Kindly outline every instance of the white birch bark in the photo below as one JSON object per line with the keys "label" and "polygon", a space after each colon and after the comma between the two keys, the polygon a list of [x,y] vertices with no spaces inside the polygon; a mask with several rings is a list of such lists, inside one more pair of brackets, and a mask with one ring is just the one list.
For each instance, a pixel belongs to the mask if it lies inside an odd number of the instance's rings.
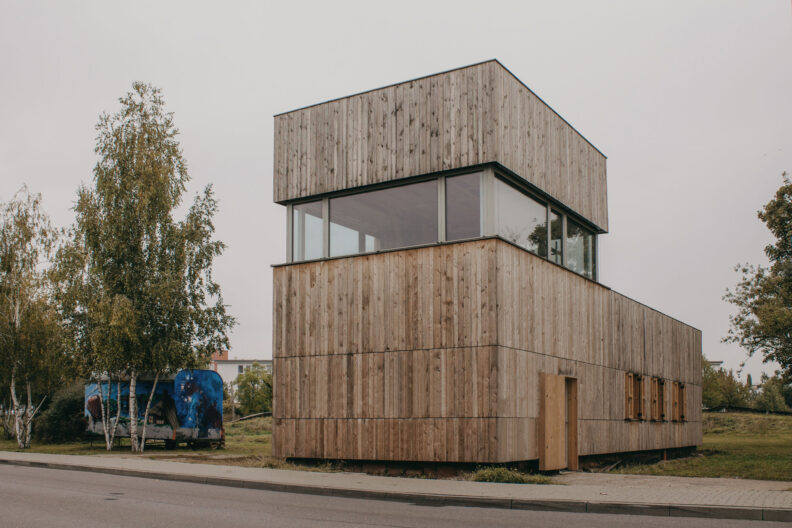
{"label": "white birch bark", "polygon": [[25,444],[24,448],[30,448],[31,446],[33,419],[39,408],[34,409],[32,399],[32,391],[31,384],[28,380],[26,384],[27,396],[27,403],[25,415],[25,434],[23,439]]}
{"label": "white birch bark", "polygon": [[[109,437],[108,429],[107,425],[108,423],[105,410],[105,405],[103,395],[101,380],[97,380],[99,401],[100,405],[101,417],[103,432],[106,444],[106,449],[109,450],[111,449],[111,445]],[[110,396],[108,393],[108,401],[110,400]],[[109,410],[109,403],[108,405],[108,412]],[[108,386],[109,388],[109,381]]]}
{"label": "white birch bark", "polygon": [[157,384],[160,373],[158,371],[155,376],[152,388],[148,398],[144,415],[142,434],[142,439],[140,443],[139,449],[141,453],[144,452],[145,446],[147,427],[148,418],[152,401],[154,396]]}
{"label": "white birch bark", "polygon": [[[120,416],[121,406],[121,384],[120,379],[117,383],[117,411],[116,416],[110,436],[110,438],[108,450],[111,450],[113,446],[119,420]],[[108,400],[110,400],[110,386],[108,383]],[[108,402],[108,415],[110,408]]]}
{"label": "white birch bark", "polygon": [[26,382],[27,404],[20,403],[16,391],[16,366],[12,370],[10,386],[14,416],[15,431],[18,447],[22,449],[31,448],[32,428],[33,420],[44,401],[41,402],[38,407],[33,408],[32,397],[32,389],[30,381]]}
{"label": "white birch bark", "polygon": [[16,440],[19,448],[23,448],[25,447],[23,439],[24,429],[23,418],[24,420],[24,410],[17,397],[16,390],[16,367],[13,367],[10,383],[10,389],[12,401],[12,405],[14,410],[14,420]]}
{"label": "white birch bark", "polygon": [[130,374],[129,405],[130,426],[129,426],[131,450],[134,454],[140,452],[138,433],[137,403],[136,396],[136,385],[137,377],[136,373],[133,369]]}

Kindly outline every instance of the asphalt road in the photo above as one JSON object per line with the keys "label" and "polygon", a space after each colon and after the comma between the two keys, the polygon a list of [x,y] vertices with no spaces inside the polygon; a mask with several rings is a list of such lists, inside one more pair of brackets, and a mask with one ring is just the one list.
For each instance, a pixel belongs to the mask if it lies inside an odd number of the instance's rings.
{"label": "asphalt road", "polygon": [[753,526],[769,528],[780,523],[596,514],[575,514],[480,508],[426,506],[395,502],[340,498],[253,490],[81,472],[0,465],[0,524],[3,528],[50,527],[108,528],[113,527],[224,527],[350,527],[386,526],[409,527],[468,527],[491,526],[518,527],[604,527],[639,526],[643,528],[662,527],[715,527],[722,528]]}

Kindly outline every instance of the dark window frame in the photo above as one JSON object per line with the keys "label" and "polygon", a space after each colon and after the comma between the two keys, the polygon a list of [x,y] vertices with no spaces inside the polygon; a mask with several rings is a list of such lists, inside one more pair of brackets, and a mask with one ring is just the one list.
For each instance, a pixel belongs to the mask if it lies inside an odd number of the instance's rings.
{"label": "dark window frame", "polygon": [[[514,190],[537,202],[546,209],[545,222],[547,229],[547,255],[541,255],[523,247],[532,254],[562,267],[569,271],[587,279],[597,282],[599,277],[598,240],[598,229],[585,219],[551,198],[546,197],[542,191],[534,189],[532,184],[505,172],[506,169],[483,165],[376,184],[362,188],[346,189],[319,196],[306,197],[287,203],[287,264],[364,255],[397,250],[429,246],[449,242],[458,242],[483,238],[497,237],[510,242],[498,234],[497,215],[494,210],[495,198],[494,180],[501,180]],[[429,243],[333,256],[330,255],[330,200],[339,197],[367,193],[379,190],[415,184],[426,181],[436,181],[438,185],[437,200],[437,235],[434,241]],[[479,173],[481,180],[479,191],[480,202],[479,215],[480,226],[478,237],[447,240],[448,226],[447,179]],[[322,257],[298,260],[293,253],[294,237],[293,215],[292,210],[295,205],[321,201],[323,214],[323,240]],[[592,236],[592,254],[593,268],[591,277],[568,267],[569,247],[567,233],[570,220]],[[557,262],[551,255],[552,241],[552,214],[560,216],[562,226],[561,263]]]}

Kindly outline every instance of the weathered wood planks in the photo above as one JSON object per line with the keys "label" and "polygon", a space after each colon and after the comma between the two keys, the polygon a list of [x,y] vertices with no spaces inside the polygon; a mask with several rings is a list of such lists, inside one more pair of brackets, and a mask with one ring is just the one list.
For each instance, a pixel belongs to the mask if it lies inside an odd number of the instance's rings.
{"label": "weathered wood planks", "polygon": [[[478,462],[499,462],[539,458],[540,374],[547,373],[577,380],[575,404],[578,417],[577,454],[582,455],[690,446],[701,443],[701,333],[697,330],[501,240],[495,238],[274,268],[274,454],[291,457]],[[643,377],[644,415],[651,406],[651,378],[664,379],[666,396],[662,400],[666,420],[625,420],[625,378],[629,372]],[[684,383],[684,421],[672,422],[671,383]]]}
{"label": "weathered wood planks", "polygon": [[274,200],[280,203],[325,193],[490,162],[498,162],[559,201],[603,230],[608,230],[605,157],[583,137],[496,60],[483,63],[382,88],[275,116],[274,177]]}

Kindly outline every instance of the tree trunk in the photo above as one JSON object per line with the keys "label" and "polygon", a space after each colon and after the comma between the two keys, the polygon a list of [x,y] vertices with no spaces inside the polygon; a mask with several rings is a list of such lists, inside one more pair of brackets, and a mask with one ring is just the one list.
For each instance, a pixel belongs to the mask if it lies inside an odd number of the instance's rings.
{"label": "tree trunk", "polygon": [[39,408],[34,409],[32,399],[32,392],[31,383],[26,381],[27,403],[25,414],[25,434],[23,439],[25,444],[23,448],[31,448],[32,429],[33,419],[38,409]]}
{"label": "tree trunk", "polygon": [[[111,445],[109,437],[108,425],[109,403],[107,409],[107,413],[105,410],[105,401],[103,396],[101,380],[97,380],[99,402],[100,404],[101,417],[103,432],[106,444],[106,449],[111,451]],[[108,383],[108,402],[110,398],[109,389],[109,380]]]}
{"label": "tree trunk", "polygon": [[130,426],[129,426],[131,450],[134,454],[140,452],[138,433],[138,420],[137,411],[136,388],[137,377],[136,373],[133,369],[130,374],[129,403],[129,410]]}
{"label": "tree trunk", "polygon": [[[117,411],[116,416],[110,436],[108,450],[111,450],[113,446],[116,433],[117,427],[120,417],[120,413],[121,405],[120,407],[121,393],[121,383],[119,379],[117,382]],[[108,400],[110,400],[110,392],[111,388],[108,384]],[[108,402],[108,416],[110,408]]]}
{"label": "tree trunk", "polygon": [[235,387],[233,383],[230,383],[229,386],[231,410],[231,421],[233,422],[235,419]]}
{"label": "tree trunk", "polygon": [[14,414],[14,422],[16,439],[19,448],[23,449],[25,448],[25,444],[23,436],[24,434],[24,425],[23,421],[24,417],[24,410],[17,397],[15,384],[16,380],[16,367],[13,367],[10,382],[10,389]]}
{"label": "tree trunk", "polygon": [[140,451],[141,453],[145,450],[145,445],[147,426],[148,418],[152,401],[154,396],[158,380],[160,374],[158,370],[155,376],[151,391],[149,395],[144,414],[143,426],[142,435],[142,439],[140,443]]}

